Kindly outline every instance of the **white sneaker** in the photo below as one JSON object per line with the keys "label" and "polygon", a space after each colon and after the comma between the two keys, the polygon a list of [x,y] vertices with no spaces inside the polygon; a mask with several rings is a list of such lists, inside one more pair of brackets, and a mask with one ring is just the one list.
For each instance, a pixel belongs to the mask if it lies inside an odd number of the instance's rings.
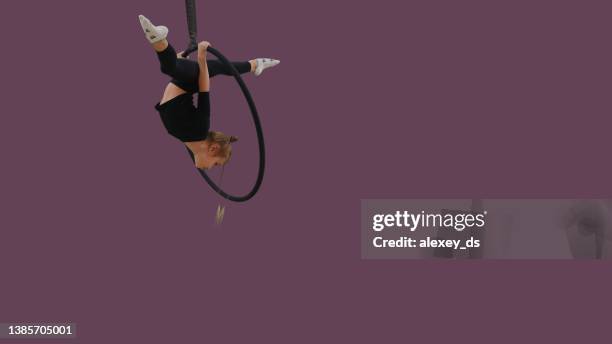
{"label": "white sneaker", "polygon": [[149,19],[142,15],[139,15],[139,19],[143,30],[147,39],[151,43],[155,43],[160,41],[166,38],[169,30],[166,26],[154,26]]}
{"label": "white sneaker", "polygon": [[267,58],[257,58],[256,61],[257,65],[256,69],[254,73],[257,76],[261,75],[261,73],[266,69],[277,65],[281,62],[278,60]]}

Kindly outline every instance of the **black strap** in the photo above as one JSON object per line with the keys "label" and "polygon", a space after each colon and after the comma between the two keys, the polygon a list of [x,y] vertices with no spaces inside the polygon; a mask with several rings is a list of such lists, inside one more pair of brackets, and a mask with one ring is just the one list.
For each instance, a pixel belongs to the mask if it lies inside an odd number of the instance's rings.
{"label": "black strap", "polygon": [[188,47],[182,55],[184,57],[186,57],[197,49],[197,21],[196,0],[185,0],[187,19],[189,38],[190,41]]}

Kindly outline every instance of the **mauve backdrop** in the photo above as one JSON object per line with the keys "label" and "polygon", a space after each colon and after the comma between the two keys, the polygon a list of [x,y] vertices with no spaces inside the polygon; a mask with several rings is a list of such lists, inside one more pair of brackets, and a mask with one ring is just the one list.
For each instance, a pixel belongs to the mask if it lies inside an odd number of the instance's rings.
{"label": "mauve backdrop", "polygon": [[[221,200],[198,176],[181,145],[165,133],[154,107],[166,82],[136,20],[140,12],[171,29],[170,39],[181,49],[187,41],[184,1],[15,1],[0,2],[2,105],[0,132],[2,167],[0,182],[0,322],[33,321],[72,321],[78,323],[78,339],[66,343],[439,343],[452,342],[505,343],[536,342],[573,343],[609,340],[609,297],[612,285],[609,263],[569,261],[366,261],[360,259],[360,198],[529,198],[598,197],[611,195],[610,122],[612,3],[601,1],[352,1],[210,0],[198,2],[200,35],[231,58],[276,57],[283,63],[258,78],[246,77],[261,114],[268,154],[266,176],[259,194],[247,204],[228,204],[222,227],[213,226],[215,209]],[[213,128],[242,137],[223,181],[230,191],[245,192],[255,176],[256,147],[247,107],[232,79],[213,79]]]}

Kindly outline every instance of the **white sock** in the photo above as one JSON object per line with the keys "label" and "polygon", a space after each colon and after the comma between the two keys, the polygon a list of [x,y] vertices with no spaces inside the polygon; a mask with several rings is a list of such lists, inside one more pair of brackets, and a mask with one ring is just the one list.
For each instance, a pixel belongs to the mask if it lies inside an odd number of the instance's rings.
{"label": "white sock", "polygon": [[165,26],[157,26],[153,25],[149,19],[142,15],[139,15],[139,19],[143,30],[147,39],[151,43],[155,43],[160,41],[166,38],[168,34],[168,28]]}
{"label": "white sock", "polygon": [[278,60],[267,58],[257,58],[256,61],[256,69],[254,73],[257,76],[261,75],[261,73],[266,69],[277,65],[281,62]]}

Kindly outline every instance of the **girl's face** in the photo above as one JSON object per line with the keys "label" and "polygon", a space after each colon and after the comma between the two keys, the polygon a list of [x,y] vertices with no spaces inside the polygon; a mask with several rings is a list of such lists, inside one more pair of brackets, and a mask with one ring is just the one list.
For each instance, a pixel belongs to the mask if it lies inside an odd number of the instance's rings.
{"label": "girl's face", "polygon": [[211,154],[206,154],[203,160],[203,164],[202,164],[204,169],[208,170],[216,166],[220,166],[224,164],[225,160],[224,158],[217,156],[216,157],[209,155]]}

